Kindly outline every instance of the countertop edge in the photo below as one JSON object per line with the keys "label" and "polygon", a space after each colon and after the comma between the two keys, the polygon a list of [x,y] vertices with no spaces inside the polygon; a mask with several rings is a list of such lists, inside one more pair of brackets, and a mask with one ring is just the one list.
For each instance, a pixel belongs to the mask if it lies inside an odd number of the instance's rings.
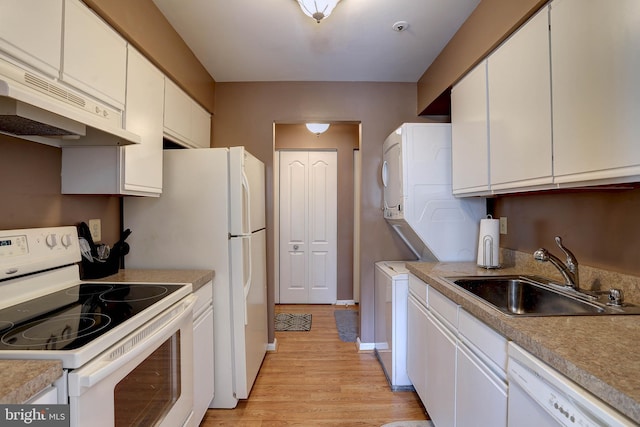
{"label": "countertop edge", "polygon": [[32,398],[63,375],[62,365],[62,361],[58,360],[0,360],[0,370],[4,373],[0,378],[0,404],[20,404]]}
{"label": "countertop edge", "polygon": [[100,281],[129,282],[150,283],[191,283],[193,293],[214,279],[216,273],[212,270],[181,269],[129,269],[125,268],[112,275],[96,280]]}

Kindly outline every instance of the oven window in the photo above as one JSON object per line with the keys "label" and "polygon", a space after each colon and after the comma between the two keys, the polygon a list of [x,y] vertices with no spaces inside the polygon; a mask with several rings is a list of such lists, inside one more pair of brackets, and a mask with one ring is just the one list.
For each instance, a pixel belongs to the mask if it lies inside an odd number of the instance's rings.
{"label": "oven window", "polygon": [[116,385],[114,390],[115,426],[152,426],[164,418],[181,395],[180,360],[180,332],[178,331]]}

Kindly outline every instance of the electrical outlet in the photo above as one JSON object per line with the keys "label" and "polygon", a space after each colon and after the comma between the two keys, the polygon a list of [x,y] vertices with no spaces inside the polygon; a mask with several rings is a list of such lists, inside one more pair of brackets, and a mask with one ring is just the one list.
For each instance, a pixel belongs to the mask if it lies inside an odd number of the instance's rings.
{"label": "electrical outlet", "polygon": [[92,239],[95,242],[100,242],[101,240],[101,220],[99,219],[90,219],[88,224]]}
{"label": "electrical outlet", "polygon": [[499,230],[500,234],[502,234],[506,235],[507,233],[507,217],[500,217],[499,220]]}

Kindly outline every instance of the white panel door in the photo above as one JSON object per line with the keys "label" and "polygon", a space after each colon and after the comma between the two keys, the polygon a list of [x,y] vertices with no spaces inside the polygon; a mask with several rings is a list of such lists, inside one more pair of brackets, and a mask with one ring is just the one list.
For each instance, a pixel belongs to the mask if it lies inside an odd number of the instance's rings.
{"label": "white panel door", "polygon": [[280,156],[280,303],[307,303],[316,304],[335,303],[337,295],[337,154],[333,151],[312,152],[300,151],[281,151]]}

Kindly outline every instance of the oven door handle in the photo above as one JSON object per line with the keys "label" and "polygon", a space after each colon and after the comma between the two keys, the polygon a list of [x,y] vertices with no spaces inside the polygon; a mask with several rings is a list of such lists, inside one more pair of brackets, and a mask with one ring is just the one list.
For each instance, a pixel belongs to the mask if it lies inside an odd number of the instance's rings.
{"label": "oven door handle", "polygon": [[[121,344],[106,351],[103,356],[97,360],[90,362],[87,366],[69,373],[69,392],[71,396],[81,396],[83,388],[90,388],[118,370],[132,360],[146,352],[151,353],[163,342],[180,329],[182,323],[187,319],[192,322],[193,316],[193,310],[198,296],[191,294],[167,311],[182,309],[179,313],[172,318],[166,323],[155,326],[153,320],[131,335]],[[166,318],[157,320],[158,323],[167,322]],[[150,333],[151,334],[140,340],[140,338]],[[154,331],[148,328],[159,328]],[[115,359],[110,356],[116,354]],[[161,317],[166,316],[161,313]]]}

